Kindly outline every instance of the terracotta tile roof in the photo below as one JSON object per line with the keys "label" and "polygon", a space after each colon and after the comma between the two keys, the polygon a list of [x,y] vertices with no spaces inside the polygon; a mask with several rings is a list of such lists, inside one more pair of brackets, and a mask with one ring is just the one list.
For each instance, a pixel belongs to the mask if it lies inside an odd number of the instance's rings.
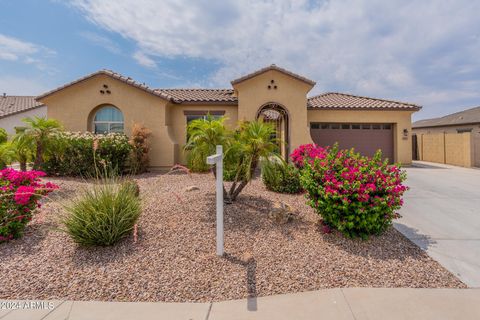
{"label": "terracotta tile roof", "polygon": [[331,92],[322,94],[308,98],[307,107],[313,109],[363,109],[386,110],[420,110],[422,107],[411,103],[407,103],[389,100],[366,97],[340,93]]}
{"label": "terracotta tile roof", "polygon": [[288,75],[299,80],[309,84],[313,86],[317,83],[316,82],[307,78],[277,66],[273,64],[269,66],[261,69],[254,72],[241,77],[232,81],[231,82],[232,85],[239,83],[256,76],[263,73],[271,70],[275,70]]}
{"label": "terracotta tile roof", "polygon": [[157,89],[156,91],[160,92],[165,95],[171,97],[172,101],[178,103],[213,103],[232,104],[236,105],[238,102],[237,97],[233,96],[234,91],[231,89]]}
{"label": "terracotta tile roof", "polygon": [[161,92],[155,90],[142,83],[137,82],[131,78],[122,75],[110,70],[104,69],[99,71],[92,73],[79,79],[75,80],[43,94],[35,98],[37,99],[41,99],[46,97],[63,89],[71,86],[78,83],[89,79],[95,76],[100,75],[106,75],[115,79],[123,82],[127,84],[145,91],[154,95],[158,96],[167,100],[171,100],[171,97],[167,96]]}
{"label": "terracotta tile roof", "polygon": [[0,95],[0,118],[2,118],[36,108],[45,105],[37,101],[36,101],[34,96],[6,96]]}
{"label": "terracotta tile roof", "polygon": [[412,125],[413,128],[432,127],[450,126],[468,124],[476,124],[480,123],[480,106],[455,113],[441,117],[416,121]]}

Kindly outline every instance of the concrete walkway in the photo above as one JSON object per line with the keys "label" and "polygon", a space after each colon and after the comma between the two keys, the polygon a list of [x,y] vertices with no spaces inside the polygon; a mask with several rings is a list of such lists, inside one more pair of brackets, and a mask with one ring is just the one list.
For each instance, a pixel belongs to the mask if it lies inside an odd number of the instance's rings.
{"label": "concrete walkway", "polygon": [[405,204],[400,212],[403,217],[394,224],[397,229],[428,253],[433,258],[458,277],[470,287],[480,287],[480,169],[471,169],[424,162],[416,162],[413,167],[406,168],[408,176],[406,184],[411,188],[405,195]]}
{"label": "concrete walkway", "polygon": [[5,305],[14,301],[1,301],[0,320],[7,320],[104,320],[183,319],[188,320],[273,319],[277,320],[338,319],[358,320],[365,319],[375,320],[420,319],[424,320],[459,319],[479,319],[480,311],[480,289],[416,289],[348,288],[346,289],[331,289],[309,292],[212,303],[150,303],[49,301],[54,303],[54,309],[42,309],[4,310]]}

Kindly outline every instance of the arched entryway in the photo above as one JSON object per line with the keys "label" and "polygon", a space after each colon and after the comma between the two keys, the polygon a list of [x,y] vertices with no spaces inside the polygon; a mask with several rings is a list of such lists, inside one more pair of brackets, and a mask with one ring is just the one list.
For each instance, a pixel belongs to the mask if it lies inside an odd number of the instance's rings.
{"label": "arched entryway", "polygon": [[257,119],[261,119],[265,122],[272,123],[275,128],[275,137],[278,142],[278,150],[281,155],[287,160],[289,153],[289,117],[286,108],[281,105],[277,103],[267,103],[260,108],[257,114]]}

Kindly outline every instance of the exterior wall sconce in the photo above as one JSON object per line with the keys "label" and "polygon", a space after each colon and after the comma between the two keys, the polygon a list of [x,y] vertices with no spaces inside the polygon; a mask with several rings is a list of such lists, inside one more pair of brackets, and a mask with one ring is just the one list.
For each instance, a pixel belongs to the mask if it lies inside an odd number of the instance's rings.
{"label": "exterior wall sconce", "polygon": [[409,132],[408,129],[403,129],[403,139],[408,139]]}

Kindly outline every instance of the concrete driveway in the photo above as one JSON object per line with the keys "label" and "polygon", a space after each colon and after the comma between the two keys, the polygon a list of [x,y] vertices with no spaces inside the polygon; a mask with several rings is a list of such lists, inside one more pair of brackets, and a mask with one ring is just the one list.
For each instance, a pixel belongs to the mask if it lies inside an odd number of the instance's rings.
{"label": "concrete driveway", "polygon": [[411,188],[405,195],[405,204],[400,212],[403,217],[394,223],[395,227],[406,236],[423,249],[433,258],[458,277],[470,287],[480,287],[480,169],[472,169],[421,162],[416,162],[412,167],[406,168],[408,176],[406,184]]}

